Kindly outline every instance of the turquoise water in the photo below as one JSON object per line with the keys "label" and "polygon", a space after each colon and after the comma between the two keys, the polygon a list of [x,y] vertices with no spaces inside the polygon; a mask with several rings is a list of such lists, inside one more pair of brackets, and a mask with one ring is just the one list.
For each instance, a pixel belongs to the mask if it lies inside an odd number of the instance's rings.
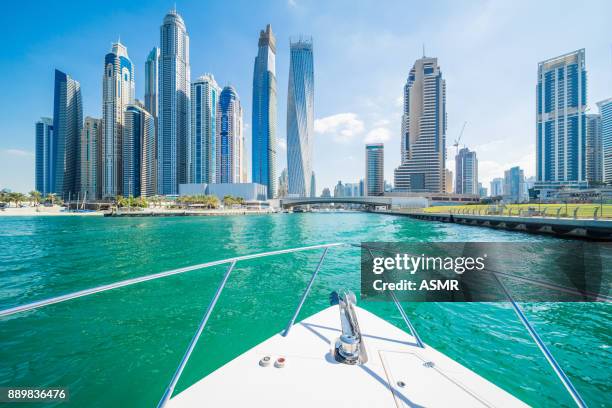
{"label": "turquoise water", "polygon": [[[0,309],[114,281],[213,260],[276,249],[322,243],[374,241],[541,241],[553,238],[458,225],[416,221],[408,218],[364,213],[311,213],[229,217],[123,218],[68,217],[0,218]],[[170,379],[213,294],[225,268],[215,267],[123,288],[0,319],[0,386],[68,386],[72,406],[102,407],[119,406],[150,407],[156,404]],[[533,406],[572,406],[572,402],[508,305],[502,304],[419,304],[406,304],[407,311],[424,341]],[[321,251],[239,262],[177,387],[179,392],[231,359],[281,330],[287,323],[320,256]],[[611,307],[603,303],[525,305],[527,314],[590,406],[610,406],[612,353]],[[359,250],[340,248],[331,249],[299,319],[327,307],[329,291],[344,287],[359,292]],[[404,329],[394,305],[363,302],[359,305]]]}

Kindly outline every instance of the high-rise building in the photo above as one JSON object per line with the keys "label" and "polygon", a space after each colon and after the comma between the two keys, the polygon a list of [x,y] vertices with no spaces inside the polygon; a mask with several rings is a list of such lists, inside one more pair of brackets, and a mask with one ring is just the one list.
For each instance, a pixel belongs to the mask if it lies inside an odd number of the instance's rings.
{"label": "high-rise building", "polygon": [[586,120],[585,113],[587,102],[587,76],[585,66],[585,50],[582,49],[538,63],[538,81],[536,89],[536,170],[538,183],[553,187],[586,182]]}
{"label": "high-rise building", "polygon": [[365,174],[365,190],[366,196],[372,196],[383,195],[385,190],[384,179],[384,145],[381,143],[377,143],[373,144],[366,144],[365,149],[365,161],[366,165]]}
{"label": "high-rise building", "polygon": [[601,115],[597,114],[586,114],[586,176],[589,183],[590,184],[603,182],[603,151],[602,138]]}
{"label": "high-rise building", "polygon": [[478,163],[475,151],[471,151],[467,148],[461,148],[455,158],[456,169],[455,176],[456,174],[455,185],[455,193],[460,194],[479,194],[478,181]]}
{"label": "high-rise building", "polygon": [[103,79],[103,149],[102,198],[113,198],[122,193],[122,176],[123,172],[122,161],[122,135],[123,117],[126,107],[134,101],[134,68],[128,56],[127,49],[122,43],[118,42],[112,45],[111,53],[106,54]]}
{"label": "high-rise building", "polygon": [[443,192],[445,188],[445,166],[446,98],[446,86],[436,58],[424,57],[416,61],[410,72],[404,90],[404,112],[402,118],[401,153],[401,163],[394,173],[396,190],[405,191]]}
{"label": "high-rise building", "polygon": [[217,118],[217,167],[216,171],[217,175],[217,183],[241,183],[242,173],[243,138],[242,129],[242,108],[238,94],[233,86],[225,86],[221,92],[219,99]]}
{"label": "high-rise building", "polygon": [[188,175],[188,160],[187,156],[190,131],[190,74],[189,51],[189,38],[183,18],[173,8],[165,17],[160,29],[159,85],[157,161],[158,165],[158,194],[167,195],[178,195],[178,184],[187,183]]}
{"label": "high-rise building", "polygon": [[43,117],[35,123],[35,189],[44,196],[52,192],[53,187],[53,182],[51,178],[53,164],[52,159],[53,129],[53,118]]}
{"label": "high-rise building", "polygon": [[276,176],[276,133],[277,111],[277,101],[275,67],[276,45],[275,38],[272,32],[271,25],[267,24],[265,31],[261,30],[258,45],[258,53],[254,63],[253,90],[252,123],[252,182],[267,185],[268,198],[272,198],[276,190],[275,182]]}
{"label": "high-rise building", "polygon": [[503,200],[508,203],[520,203],[528,200],[527,190],[525,184],[524,171],[517,166],[505,171],[503,194]]}
{"label": "high-rise building", "polygon": [[333,196],[336,198],[340,198],[345,196],[345,188],[340,179],[337,184],[334,188],[334,192]]}
{"label": "high-rise building", "polygon": [[290,196],[306,197],[310,192],[310,183],[312,167],[312,143],[314,120],[314,81],[313,48],[312,39],[301,39],[290,43],[290,58],[287,111],[287,145],[288,183],[288,192]]}
{"label": "high-rise building", "polygon": [[312,173],[310,185],[310,197],[316,197],[316,178],[315,173],[313,170]]}
{"label": "high-rise building", "polygon": [[445,173],[444,186],[445,184],[444,192],[447,193],[452,193],[453,191],[453,174],[451,170],[449,169],[445,169]]}
{"label": "high-rise building", "polygon": [[331,193],[329,188],[328,187],[324,187],[322,191],[321,198],[331,198]]}
{"label": "high-rise building", "polygon": [[208,184],[216,182],[217,152],[217,113],[220,94],[221,90],[212,74],[206,74],[191,83],[191,138],[189,148],[189,183],[204,183]]}
{"label": "high-rise building", "polygon": [[51,147],[51,170],[50,179],[52,184],[50,192],[59,194],[66,199],[76,196],[80,188],[80,164],[79,157],[80,149],[79,144],[81,128],[83,123],[81,90],[79,83],[63,72],[55,69],[54,109],[53,122],[53,135]]}
{"label": "high-rise building", "polygon": [[357,197],[361,196],[360,187],[360,183],[345,183],[344,186],[345,191],[344,195],[347,197]]}
{"label": "high-rise building", "polygon": [[490,185],[490,189],[491,197],[498,197],[503,195],[504,183],[504,178],[495,178],[491,180]]}
{"label": "high-rise building", "polygon": [[286,197],[288,194],[288,172],[286,167],[282,171],[278,181],[278,188],[277,197],[280,198]]}
{"label": "high-rise building", "polygon": [[145,82],[144,105],[148,112],[156,119],[158,115],[158,107],[159,101],[158,97],[159,93],[159,63],[160,51],[158,47],[154,47],[150,52],[145,63]]}
{"label": "high-rise building", "polygon": [[135,103],[127,106],[124,115],[123,138],[123,169],[122,188],[124,196],[143,197],[155,195],[156,168],[155,155],[155,120],[142,103],[136,101]]}
{"label": "high-rise building", "polygon": [[601,129],[602,149],[603,167],[602,165],[603,181],[607,184],[612,184],[612,97],[603,101],[597,103],[601,117]]}
{"label": "high-rise building", "polygon": [[486,197],[488,194],[488,189],[485,187],[484,187],[482,183],[478,183],[478,193],[480,197]]}
{"label": "high-rise building", "polygon": [[84,198],[91,200],[101,198],[102,188],[101,182],[102,178],[102,120],[86,116],[81,133],[80,146],[80,180],[81,186],[80,191]]}

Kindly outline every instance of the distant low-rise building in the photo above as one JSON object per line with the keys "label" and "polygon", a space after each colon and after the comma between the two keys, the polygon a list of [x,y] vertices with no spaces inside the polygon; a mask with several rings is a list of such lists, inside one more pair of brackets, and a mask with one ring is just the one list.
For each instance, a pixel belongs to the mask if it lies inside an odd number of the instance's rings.
{"label": "distant low-rise building", "polygon": [[256,183],[215,183],[211,184],[199,183],[194,183],[190,184],[179,184],[179,195],[182,196],[205,195],[213,195],[221,200],[226,196],[230,195],[230,196],[243,198],[246,201],[263,201],[267,200],[267,186]]}

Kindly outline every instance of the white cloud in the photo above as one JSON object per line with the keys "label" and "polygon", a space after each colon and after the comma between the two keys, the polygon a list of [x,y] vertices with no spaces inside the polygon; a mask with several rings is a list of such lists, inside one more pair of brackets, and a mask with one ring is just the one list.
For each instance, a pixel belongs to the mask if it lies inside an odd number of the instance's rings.
{"label": "white cloud", "polygon": [[369,131],[366,136],[364,140],[365,143],[381,143],[389,140],[391,135],[389,129],[384,127],[378,127]]}
{"label": "white cloud", "polygon": [[297,4],[295,0],[288,0],[288,5],[291,7],[297,7]]}
{"label": "white cloud", "polygon": [[287,147],[286,140],[284,139],[278,139],[277,142],[277,144],[280,150],[282,150],[286,151]]}
{"label": "white cloud", "polygon": [[4,149],[2,152],[6,154],[11,156],[26,157],[33,157],[34,153],[29,151],[18,149]]}
{"label": "white cloud", "polygon": [[360,134],[364,131],[364,122],[354,113],[341,113],[315,120],[314,127],[315,133],[323,135],[328,135],[332,136],[334,141],[341,143],[346,143],[352,140],[356,136]]}

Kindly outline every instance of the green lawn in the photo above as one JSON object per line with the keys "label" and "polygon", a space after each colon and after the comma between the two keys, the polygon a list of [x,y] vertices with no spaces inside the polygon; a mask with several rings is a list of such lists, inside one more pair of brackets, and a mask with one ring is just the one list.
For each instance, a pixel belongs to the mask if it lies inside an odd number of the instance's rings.
{"label": "green lawn", "polygon": [[[559,216],[564,217],[574,217],[574,212],[577,207],[578,209],[576,216],[580,218],[593,218],[595,209],[598,208],[597,216],[601,218],[601,206],[603,209],[603,218],[612,218],[612,204],[603,204],[603,206],[596,204],[510,204],[503,207],[503,215],[518,215],[521,210],[525,213],[530,208],[539,211],[545,212],[545,216],[556,216],[559,208]],[[486,214],[493,211],[497,208],[498,214],[501,207],[493,205],[460,205],[456,206],[436,206],[425,208],[423,211],[427,213],[462,213],[466,211],[471,214],[474,210],[476,214]]]}

